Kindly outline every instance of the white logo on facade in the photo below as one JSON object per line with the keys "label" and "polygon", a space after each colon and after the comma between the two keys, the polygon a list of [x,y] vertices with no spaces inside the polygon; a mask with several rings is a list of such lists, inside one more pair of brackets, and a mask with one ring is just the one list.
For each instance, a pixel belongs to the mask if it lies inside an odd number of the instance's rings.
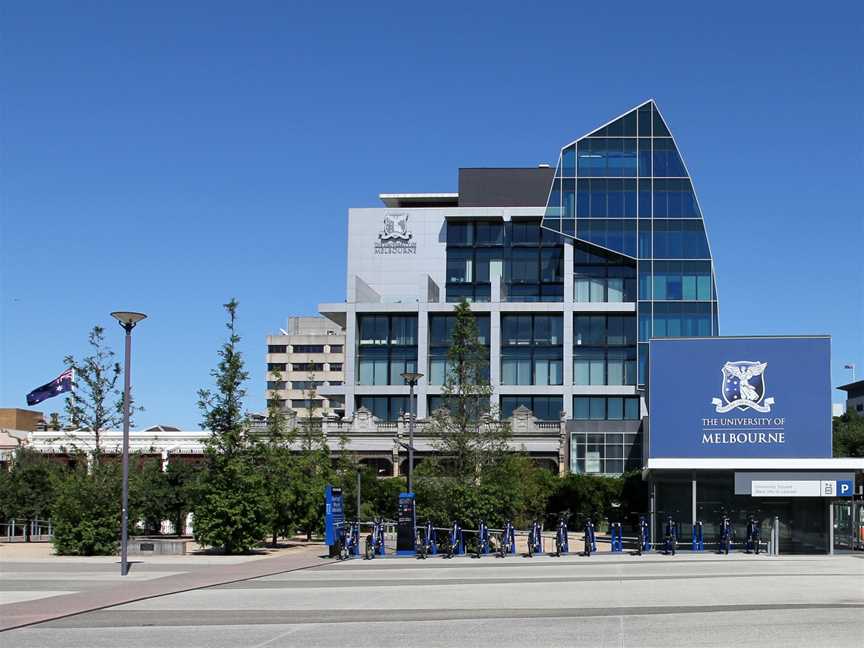
{"label": "white logo on facade", "polygon": [[722,399],[713,397],[712,402],[718,413],[725,413],[737,408],[744,412],[748,408],[763,413],[769,413],[774,403],[774,397],[765,398],[765,384],[764,373],[767,367],[767,362],[741,361],[725,362],[722,368],[723,381],[721,388]]}
{"label": "white logo on facade", "polygon": [[416,242],[411,241],[412,235],[408,228],[408,213],[391,213],[385,214],[383,230],[379,232],[377,241],[374,250],[375,254],[416,254]]}

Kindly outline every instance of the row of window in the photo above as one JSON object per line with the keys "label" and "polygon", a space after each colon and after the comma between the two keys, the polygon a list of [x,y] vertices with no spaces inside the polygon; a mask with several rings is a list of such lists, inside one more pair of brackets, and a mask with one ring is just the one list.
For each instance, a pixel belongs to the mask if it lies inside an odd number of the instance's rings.
{"label": "row of window", "polygon": [[571,451],[570,466],[571,472],[578,474],[619,474],[626,471],[637,470],[642,467],[642,448],[639,435],[634,433],[572,433],[571,438],[570,453]]}
{"label": "row of window", "polygon": [[323,385],[338,386],[344,384],[344,381],[311,381],[267,381],[267,390],[314,390]]}
{"label": "row of window", "polygon": [[446,224],[447,247],[484,247],[491,246],[495,247],[524,246],[554,246],[561,245],[561,239],[553,233],[539,227],[540,220],[533,219],[528,220],[515,220],[508,223],[500,221],[474,221],[448,220]]}
{"label": "row of window", "polygon": [[634,347],[599,349],[594,348],[574,350],[573,367],[573,382],[577,385],[637,385],[637,374],[636,347]]}
{"label": "row of window", "polygon": [[501,316],[501,336],[502,346],[543,345],[561,345],[563,341],[563,315],[531,314],[508,314]]}
{"label": "row of window", "polygon": [[647,263],[640,267],[639,284],[639,299],[703,301],[708,301],[715,298],[712,288],[711,265],[710,261],[655,261],[653,265]]}
{"label": "row of window", "polygon": [[[573,420],[639,420],[639,397],[587,397],[575,396]],[[563,408],[563,396],[540,396],[522,395],[514,396],[502,395],[499,400],[501,418],[509,418],[518,407],[523,406],[531,410],[535,417],[541,420],[559,421]],[[364,407],[383,420],[396,420],[403,414],[408,412],[410,405],[408,396],[368,396],[362,395],[355,398],[356,408]],[[430,413],[447,405],[446,396],[428,396],[427,405]]]}
{"label": "row of window", "polygon": [[[325,345],[291,345],[291,349],[293,353],[325,353]],[[268,345],[268,354],[279,354],[288,353],[288,345]],[[343,345],[329,345],[328,353],[341,353],[345,350]]]}
{"label": "row of window", "polygon": [[[303,372],[324,371],[326,366],[328,371],[342,371],[343,367],[343,363],[316,363],[309,362],[305,363],[292,363],[290,366],[292,371]],[[286,365],[272,363],[268,365],[268,369],[272,371],[284,371]]]}
{"label": "row of window", "polygon": [[[547,218],[652,218],[702,218],[691,182],[687,179],[665,179],[641,180],[637,184],[636,180],[591,179],[569,180],[555,180],[546,215]],[[556,209],[560,199],[560,210]]]}
{"label": "row of window", "polygon": [[574,318],[574,332],[573,339],[574,347],[583,346],[622,346],[635,344],[637,336],[635,315],[586,315],[576,314]]}
{"label": "row of window", "polygon": [[702,337],[712,335],[712,323],[714,319],[715,308],[712,302],[639,302],[639,341],[646,341],[652,337]]}
{"label": "row of window", "polygon": [[577,396],[573,396],[573,420],[640,420],[640,414],[639,397]]}
{"label": "row of window", "polygon": [[509,250],[490,248],[462,248],[448,249],[446,263],[446,280],[448,284],[479,283],[490,283],[493,279],[502,278],[507,283],[563,282],[563,246],[548,248],[514,248]]}
{"label": "row of window", "polygon": [[671,137],[638,138],[613,138],[591,137],[580,140],[577,144],[577,167],[573,169],[573,151],[571,146],[563,152],[561,174],[564,178],[585,177],[627,178],[636,177],[668,177],[675,178],[687,176],[686,169]]}
{"label": "row of window", "polygon": [[417,344],[417,315],[371,315],[365,314],[358,316],[359,346],[408,346]]}

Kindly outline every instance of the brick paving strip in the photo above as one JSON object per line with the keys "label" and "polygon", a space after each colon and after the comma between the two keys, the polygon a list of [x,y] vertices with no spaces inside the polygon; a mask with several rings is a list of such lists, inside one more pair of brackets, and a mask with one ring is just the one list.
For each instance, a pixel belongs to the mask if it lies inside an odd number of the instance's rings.
{"label": "brick paving strip", "polygon": [[289,554],[226,565],[210,566],[179,574],[142,581],[131,581],[96,590],[84,591],[32,600],[0,605],[0,632],[146,599],[273,575],[328,564],[320,555],[327,550],[320,545],[311,545]]}

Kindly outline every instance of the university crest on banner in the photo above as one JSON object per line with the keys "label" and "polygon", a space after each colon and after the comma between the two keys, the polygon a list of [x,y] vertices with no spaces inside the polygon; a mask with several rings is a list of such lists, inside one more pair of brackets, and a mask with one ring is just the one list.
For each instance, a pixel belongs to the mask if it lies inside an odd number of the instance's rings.
{"label": "university crest on banner", "polygon": [[738,361],[734,362],[726,362],[721,369],[723,380],[721,388],[721,398],[713,398],[712,403],[718,413],[726,413],[736,408],[744,412],[749,408],[762,413],[769,413],[774,403],[774,397],[765,398],[765,371],[767,367],[767,362],[752,361]]}

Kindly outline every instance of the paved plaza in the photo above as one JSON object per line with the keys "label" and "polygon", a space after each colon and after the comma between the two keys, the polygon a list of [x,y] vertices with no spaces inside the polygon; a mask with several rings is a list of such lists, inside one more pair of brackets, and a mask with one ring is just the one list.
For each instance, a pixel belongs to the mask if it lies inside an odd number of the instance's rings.
{"label": "paved plaza", "polygon": [[[548,646],[860,646],[864,632],[864,555],[779,557],[680,553],[677,557],[614,555],[521,558],[383,559],[337,563],[320,559],[309,546],[287,558],[195,562],[199,557],[153,560],[136,565],[123,588],[131,602],[8,631],[3,637],[4,645],[106,647],[150,645],[185,647],[264,646]],[[0,615],[16,601],[52,608],[69,596],[86,597],[117,585],[116,565],[106,560],[3,562],[0,583]],[[136,600],[135,587],[160,583],[166,592],[180,577],[219,580],[221,571],[235,575],[238,568],[263,573],[282,568],[288,571],[208,587]]]}

